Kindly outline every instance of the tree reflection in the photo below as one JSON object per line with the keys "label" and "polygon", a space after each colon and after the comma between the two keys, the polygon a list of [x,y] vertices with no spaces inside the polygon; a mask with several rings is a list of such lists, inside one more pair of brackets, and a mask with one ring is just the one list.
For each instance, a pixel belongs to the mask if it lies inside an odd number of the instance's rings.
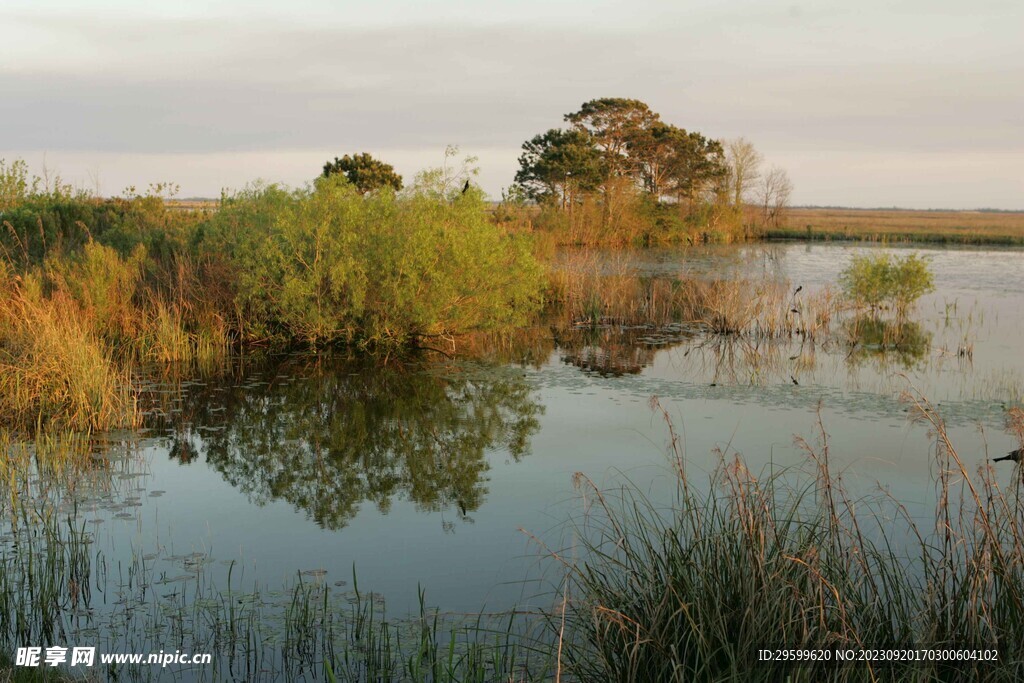
{"label": "tree reflection", "polygon": [[[232,386],[221,385],[190,396],[191,441],[206,454],[207,462],[258,504],[285,499],[327,529],[341,528],[356,515],[362,501],[371,501],[386,513],[395,497],[405,497],[422,510],[434,511],[454,507],[462,517],[479,508],[486,494],[487,451],[503,450],[516,462],[527,453],[542,410],[519,369],[465,363],[444,365],[376,365],[326,358],[289,360],[270,371],[251,373]],[[180,449],[174,438],[172,454]]]}

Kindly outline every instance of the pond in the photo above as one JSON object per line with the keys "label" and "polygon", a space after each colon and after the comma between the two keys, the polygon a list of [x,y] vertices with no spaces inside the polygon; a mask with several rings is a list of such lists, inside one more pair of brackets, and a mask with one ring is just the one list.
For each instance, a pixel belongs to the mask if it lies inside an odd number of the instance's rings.
{"label": "pond", "polygon": [[[818,443],[818,419],[828,436],[833,467],[858,491],[884,488],[916,515],[927,518],[934,504],[932,441],[924,427],[910,422],[902,392],[914,388],[937,407],[964,462],[971,468],[1020,445],[1003,429],[1006,406],[1019,404],[1024,388],[1024,253],[1018,250],[915,248],[931,262],[937,290],[921,299],[912,318],[913,332],[899,348],[880,348],[869,339],[855,346],[841,339],[745,339],[708,335],[684,325],[625,328],[609,324],[558,330],[544,324],[471,359],[434,354],[382,363],[330,355],[305,354],[240,360],[230,371],[184,381],[146,381],[147,428],[138,432],[92,435],[89,445],[96,468],[72,487],[44,471],[32,469],[32,496],[52,503],[90,536],[93,555],[119,583],[142,566],[151,578],[146,600],[213,600],[230,585],[269,595],[299,580],[330,586],[343,598],[355,587],[383,597],[392,616],[416,612],[421,586],[429,604],[457,614],[553,604],[558,569],[544,559],[550,549],[573,551],[566,518],[580,504],[572,475],[582,473],[604,489],[626,478],[655,497],[670,493],[669,424],[651,405],[654,396],[680,435],[690,473],[709,472],[726,456],[741,453],[752,471],[798,464],[807,458],[794,436]],[[853,255],[887,247],[792,244],[602,253],[594,262],[646,277],[776,278],[788,281],[796,316],[804,299],[832,286]],[[89,613],[69,626],[89,638],[137,644],[110,634],[153,622],[126,614],[124,594],[95,588]],[[19,537],[8,519],[0,531],[3,553],[17,552]]]}

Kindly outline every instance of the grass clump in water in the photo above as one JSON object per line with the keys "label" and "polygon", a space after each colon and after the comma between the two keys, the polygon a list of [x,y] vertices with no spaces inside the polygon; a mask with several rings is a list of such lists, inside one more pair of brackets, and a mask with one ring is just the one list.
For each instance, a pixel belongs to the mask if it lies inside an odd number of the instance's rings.
{"label": "grass clump in water", "polygon": [[[585,545],[585,558],[569,566],[566,589],[569,596],[563,666],[580,681],[874,680],[1017,680],[1024,671],[1024,618],[1024,525],[1015,491],[1002,491],[988,465],[971,475],[949,440],[940,417],[919,397],[910,396],[911,408],[931,429],[935,439],[937,505],[933,525],[920,523],[904,506],[887,497],[853,499],[830,467],[826,434],[815,449],[805,443],[809,470],[751,473],[740,458],[724,459],[705,485],[691,480],[675,432],[671,438],[677,479],[676,497],[669,510],[658,506],[636,488],[626,487],[618,495],[598,490],[586,477],[577,476],[593,507],[578,529]],[[958,661],[770,663],[756,660],[759,648],[904,649],[934,648],[988,653]],[[999,661],[984,661],[995,651]]]}

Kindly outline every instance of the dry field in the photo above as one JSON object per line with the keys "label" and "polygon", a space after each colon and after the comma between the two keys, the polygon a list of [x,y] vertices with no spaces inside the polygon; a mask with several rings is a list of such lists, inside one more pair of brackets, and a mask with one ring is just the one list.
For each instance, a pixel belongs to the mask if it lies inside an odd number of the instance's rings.
{"label": "dry field", "polygon": [[213,211],[219,208],[220,201],[215,199],[169,199],[165,201],[165,206],[170,209],[181,211]]}
{"label": "dry field", "polygon": [[937,211],[846,209],[794,208],[788,210],[785,226],[768,232],[768,238],[837,239],[884,241],[910,241],[979,244],[1009,244],[1024,245],[1024,212]]}

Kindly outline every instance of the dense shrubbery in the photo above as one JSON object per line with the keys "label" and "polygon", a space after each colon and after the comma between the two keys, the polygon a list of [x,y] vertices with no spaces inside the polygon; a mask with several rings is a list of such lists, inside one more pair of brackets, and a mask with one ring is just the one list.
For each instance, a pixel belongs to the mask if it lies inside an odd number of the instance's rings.
{"label": "dense shrubbery", "polygon": [[409,343],[423,338],[520,323],[538,304],[542,281],[540,268],[523,242],[501,234],[489,221],[481,198],[475,192],[442,200],[416,190],[401,197],[385,190],[365,196],[338,176],[318,180],[314,190],[286,191],[274,186],[251,189],[231,199],[205,227],[197,248],[208,258],[224,258],[236,277],[239,326],[247,338],[290,337],[316,344],[335,341],[358,342],[364,345]]}
{"label": "dense shrubbery", "polygon": [[389,348],[427,343],[425,339],[519,324],[540,304],[543,272],[524,241],[503,233],[489,218],[481,194],[453,188],[447,173],[425,173],[416,187],[398,196],[387,188],[365,196],[340,176],[319,179],[313,187],[295,191],[262,185],[223,199],[219,212],[211,213],[169,210],[158,192],[117,200],[97,200],[59,185],[57,190],[40,191],[17,164],[0,167],[0,263],[4,267],[0,279],[0,385],[8,397],[0,403],[0,411],[29,426],[53,418],[75,428],[116,426],[134,421],[134,404],[125,398],[132,368],[140,362],[213,361],[233,343],[325,344],[338,342]]}

